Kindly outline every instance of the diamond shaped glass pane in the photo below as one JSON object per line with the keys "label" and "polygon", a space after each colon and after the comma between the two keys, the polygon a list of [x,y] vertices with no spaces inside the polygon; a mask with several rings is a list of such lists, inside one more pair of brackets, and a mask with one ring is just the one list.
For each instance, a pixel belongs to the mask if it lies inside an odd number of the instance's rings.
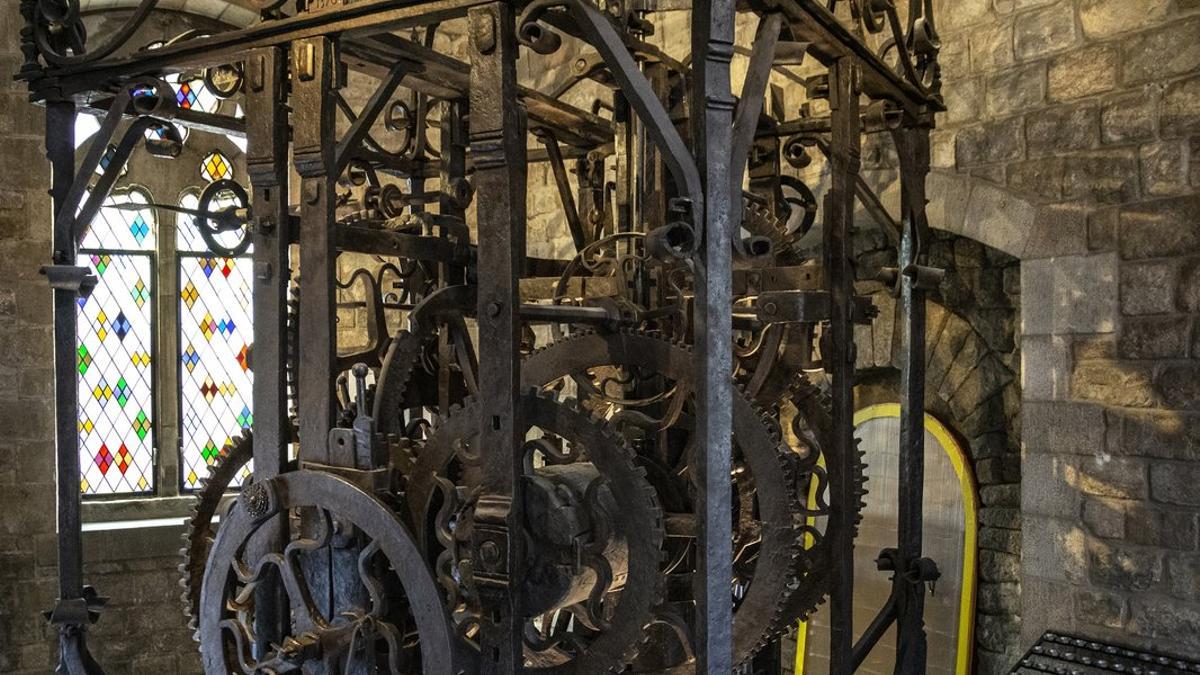
{"label": "diamond shaped glass pane", "polygon": [[185,490],[197,489],[199,479],[207,475],[206,466],[215,462],[230,439],[252,424],[252,376],[247,359],[248,346],[252,338],[251,258],[222,258],[181,254],[179,273],[179,316],[181,436],[181,487]]}

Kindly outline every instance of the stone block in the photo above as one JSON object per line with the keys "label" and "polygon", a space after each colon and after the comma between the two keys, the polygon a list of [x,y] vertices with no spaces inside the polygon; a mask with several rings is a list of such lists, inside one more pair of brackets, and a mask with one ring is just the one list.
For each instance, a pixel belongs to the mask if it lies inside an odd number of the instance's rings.
{"label": "stone block", "polygon": [[980,510],[979,517],[979,525],[1011,530],[1021,530],[1023,521],[1020,509],[1004,508],[986,508]]}
{"label": "stone block", "polygon": [[1139,190],[1139,153],[1133,147],[1089,152],[1068,156],[1065,160],[1063,182],[1064,196],[1070,199],[1088,199],[1103,203],[1124,203],[1136,198]]}
{"label": "stone block", "polygon": [[1024,400],[1064,400],[1069,394],[1071,366],[1070,361],[1070,345],[1067,339],[1062,336],[1050,335],[1033,335],[1022,338],[1021,361],[1022,393]]}
{"label": "stone block", "polygon": [[988,73],[1012,65],[1014,61],[1013,32],[1013,24],[1009,22],[997,22],[986,26],[982,26],[971,32],[969,39],[970,45],[972,71],[976,73]]}
{"label": "stone block", "polygon": [[1195,551],[1197,542],[1197,517],[1195,512],[1164,509],[1140,502],[1129,505],[1126,511],[1126,541],[1135,544],[1185,551]]}
{"label": "stone block", "polygon": [[1038,210],[1036,206],[1004,188],[978,184],[971,192],[966,207],[966,215],[961,233],[964,236],[987,245],[1015,258],[1021,258],[1027,254],[1027,244],[1037,223]]}
{"label": "stone block", "polygon": [[1018,60],[1029,60],[1069,48],[1079,40],[1073,3],[1065,0],[1048,6],[1017,15],[1014,26],[1015,53]]}
{"label": "stone block", "polygon": [[1167,576],[1170,593],[1186,600],[1200,600],[1200,554],[1190,553],[1174,553],[1167,556]]}
{"label": "stone block", "polygon": [[1121,333],[1118,345],[1118,353],[1122,358],[1141,359],[1186,358],[1189,350],[1192,320],[1189,316],[1175,316],[1161,317],[1157,316],[1135,317],[1130,316],[1122,321]]}
{"label": "stone block", "polygon": [[1116,250],[1118,238],[1119,209],[1115,207],[1109,207],[1091,212],[1088,217],[1087,228],[1087,241],[1089,250],[1095,252],[1108,252]]}
{"label": "stone block", "polygon": [[950,30],[970,25],[983,19],[989,14],[991,7],[991,0],[937,0],[934,4],[935,16],[939,17],[939,30]]}
{"label": "stone block", "polygon": [[1116,362],[1097,359],[1077,362],[1073,369],[1071,386],[1072,394],[1079,399],[1116,406],[1135,407],[1149,407],[1159,402],[1160,398],[1154,385],[1152,369],[1146,365],[1130,362]]}
{"label": "stone block", "polygon": [[[1088,46],[1056,57],[1051,60],[1048,69],[1048,98],[1053,101],[1067,101],[1111,91],[1117,84],[1120,61],[1120,54],[1112,45],[1103,44]],[[1080,77],[1081,73],[1086,73],[1087,77]]]}
{"label": "stone block", "polygon": [[1045,157],[1037,159],[1011,163],[1006,166],[1006,183],[1009,188],[1024,195],[1029,195],[1038,200],[1056,200],[1061,198],[1063,190],[1063,179],[1065,172],[1065,160],[1061,157]]}
{"label": "stone block", "polygon": [[1179,275],[1179,266],[1174,260],[1135,263],[1131,262],[1120,265],[1120,301],[1122,314],[1127,315],[1161,314],[1173,311],[1175,306],[1174,296]]}
{"label": "stone block", "polygon": [[1180,602],[1164,602],[1160,599],[1134,596],[1131,600],[1131,609],[1128,630],[1136,634],[1159,640],[1169,640],[1175,643],[1181,651],[1200,649],[1200,605],[1187,604]]}
{"label": "stone block", "polygon": [[1021,550],[1021,534],[1019,530],[1015,530],[990,527],[984,527],[979,530],[977,540],[979,547],[983,549],[1019,554]]}
{"label": "stone block", "polygon": [[1127,546],[1121,544],[1091,540],[1087,546],[1088,560],[1092,580],[1097,584],[1111,588],[1133,592],[1147,591],[1157,587],[1164,579],[1164,562],[1163,553],[1156,550]]}
{"label": "stone block", "polygon": [[1120,595],[1115,593],[1092,590],[1077,590],[1074,595],[1075,612],[1081,623],[1092,625],[1098,625],[1110,628],[1119,628],[1123,625],[1125,617],[1125,599]]}
{"label": "stone block", "polygon": [[1023,157],[1023,126],[1021,118],[1011,118],[960,129],[956,138],[956,164],[961,167],[968,167],[984,164],[1008,161]]}
{"label": "stone block", "polygon": [[1077,458],[1055,454],[1035,454],[1031,452],[1024,457],[1023,479],[1020,486],[1021,498],[1021,507],[1026,514],[1063,519],[1069,521],[1079,517],[1082,499],[1077,486],[1072,483],[1078,475],[1078,462]]}
{"label": "stone block", "polygon": [[1200,134],[1200,76],[1168,84],[1163,93],[1160,116],[1161,135],[1165,138],[1175,138]]}
{"label": "stone block", "polygon": [[1200,250],[1200,218],[1195,217],[1200,211],[1200,194],[1145,202],[1123,208],[1120,215],[1119,236],[1119,248],[1122,257],[1126,259],[1146,258],[1193,254]]}
{"label": "stone block", "polygon": [[1020,557],[1017,555],[989,550],[981,550],[979,554],[979,564],[980,578],[985,581],[994,582],[1017,582],[1020,578]]}
{"label": "stone block", "polygon": [[999,485],[986,485],[979,488],[981,502],[985,505],[989,506],[1018,507],[1022,505],[1021,490],[1021,484],[1003,484]]}
{"label": "stone block", "polygon": [[1014,375],[993,352],[984,356],[958,387],[948,401],[952,414],[961,419],[970,414],[982,402],[993,398],[1014,379]]}
{"label": "stone block", "polygon": [[1152,499],[1161,503],[1185,506],[1200,506],[1200,465],[1171,462],[1157,462],[1150,465],[1150,486]]}
{"label": "stone block", "polygon": [[1164,79],[1172,76],[1188,74],[1200,69],[1200,42],[1197,38],[1200,33],[1200,18],[1169,22],[1162,28],[1129,37],[1121,43],[1123,59],[1123,79],[1127,84],[1135,85],[1148,81]]}
{"label": "stone block", "polygon": [[984,583],[979,586],[977,596],[977,609],[980,613],[1001,615],[1008,614],[1020,614],[1020,583],[1008,583]]}
{"label": "stone block", "polygon": [[1023,574],[1046,579],[1071,582],[1079,582],[1086,578],[1088,561],[1086,535],[1075,523],[1038,516],[1024,518],[1021,562]]}
{"label": "stone block", "polygon": [[1181,310],[1189,312],[1200,312],[1200,259],[1191,259],[1184,264],[1182,273],[1179,278],[1178,289],[1178,305]]}
{"label": "stone block", "polygon": [[1187,143],[1182,141],[1166,141],[1142,146],[1139,153],[1142,193],[1148,196],[1167,196],[1188,192],[1188,150]]}
{"label": "stone block", "polygon": [[1103,105],[1101,112],[1101,139],[1106,144],[1119,145],[1149,140],[1154,137],[1158,101],[1153,92],[1145,92],[1112,99]]}
{"label": "stone block", "polygon": [[1099,497],[1089,497],[1082,500],[1082,521],[1093,536],[1111,539],[1119,539],[1125,537],[1125,502],[1118,500]]}
{"label": "stone block", "polygon": [[[1026,572],[1022,581],[1022,609],[1021,613],[1025,627],[1021,637],[1023,644],[1032,644],[1045,630],[1069,631],[1074,629],[1075,623],[1073,603],[1064,601],[1076,590],[1072,585],[1057,580],[1037,577]],[[1013,661],[1008,661],[999,672],[1005,672],[1012,667]]]}
{"label": "stone block", "polygon": [[976,77],[959,81],[953,88],[949,88],[944,94],[944,98],[947,110],[944,115],[945,124],[959,124],[974,121],[978,119],[982,110],[984,86],[981,78]]}
{"label": "stone block", "polygon": [[1144,462],[1137,458],[1115,457],[1098,455],[1081,460],[1078,465],[1078,473],[1074,483],[1083,494],[1123,499],[1145,499],[1149,496],[1147,469]]}
{"label": "stone block", "polygon": [[1013,636],[1021,629],[1021,617],[1013,614],[997,615],[985,615],[977,616],[975,631],[976,645],[981,649],[996,652],[1002,652],[1008,648]]}
{"label": "stone block", "polygon": [[1193,413],[1153,410],[1130,410],[1122,412],[1122,440],[1117,451],[1131,456],[1192,461],[1200,461],[1200,415]]}
{"label": "stone block", "polygon": [[1068,106],[1038,111],[1028,115],[1026,123],[1026,144],[1028,156],[1032,158],[1094,148],[1099,144],[1099,108],[1092,106]]}
{"label": "stone block", "polygon": [[[1025,461],[1029,461],[1033,454],[1078,455],[1091,456],[1105,448],[1106,422],[1102,406],[1085,403],[1061,401],[1025,401],[1022,410],[1022,443],[1025,453]],[[1025,476],[1026,483],[1030,476]]]}
{"label": "stone block", "polygon": [[1142,0],[1138,2],[1129,2],[1125,0],[1082,0],[1079,4],[1079,17],[1084,36],[1090,39],[1101,39],[1127,32],[1131,32],[1158,23],[1167,16],[1171,6],[1170,0]]}
{"label": "stone block", "polygon": [[1161,369],[1156,381],[1157,387],[1167,407],[1188,410],[1200,410],[1200,364],[1170,364]]}
{"label": "stone block", "polygon": [[967,36],[963,36],[957,39],[950,38],[942,40],[941,47],[938,57],[942,70],[943,76],[958,81],[964,79],[970,70],[970,51]]}
{"label": "stone block", "polygon": [[[1037,226],[1033,228],[1026,246],[1026,256],[1039,258],[1081,255],[1088,253],[1087,240],[1087,208],[1079,204],[1053,204],[1040,207],[1037,212],[1036,219]],[[1053,160],[1042,160],[1049,164]]]}
{"label": "stone block", "polygon": [[969,338],[973,338],[973,331],[968,323],[956,315],[951,314],[948,318],[934,348],[927,367],[926,378],[927,387],[935,391],[939,387],[955,357]]}
{"label": "stone block", "polygon": [[1116,342],[1113,335],[1097,335],[1095,336],[1077,336],[1072,347],[1072,354],[1075,361],[1080,361],[1096,359],[1116,359]]}
{"label": "stone block", "polygon": [[1021,334],[1105,333],[1114,331],[1117,305],[1116,256],[1111,253],[1085,256],[1071,256],[1033,260],[1027,256],[1022,266]]}
{"label": "stone block", "polygon": [[987,92],[985,102],[985,111],[989,116],[1000,117],[1026,111],[1042,103],[1046,96],[1046,64],[1037,62],[990,75],[987,79]]}

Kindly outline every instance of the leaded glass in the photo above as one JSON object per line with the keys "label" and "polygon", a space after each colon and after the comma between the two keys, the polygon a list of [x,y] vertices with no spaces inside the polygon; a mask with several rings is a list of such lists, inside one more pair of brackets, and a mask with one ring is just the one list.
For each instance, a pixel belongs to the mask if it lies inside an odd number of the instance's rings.
{"label": "leaded glass", "polygon": [[[217,460],[221,451],[234,435],[252,424],[252,374],[249,368],[248,353],[252,332],[251,259],[214,257],[181,253],[179,274],[180,290],[179,320],[181,435],[181,477],[183,490],[198,488],[198,481],[207,474],[206,467]],[[241,476],[249,475],[249,466]]]}
{"label": "leaded glass", "polygon": [[208,182],[212,182],[223,179],[229,179],[233,178],[233,168],[229,159],[221,152],[214,150],[206,155],[201,162],[200,171],[201,177]]}
{"label": "leaded glass", "polygon": [[[88,298],[80,298],[77,316],[77,362],[79,410],[78,423],[81,472],[80,489],[84,495],[104,495],[153,492],[155,486],[152,366],[152,256],[143,253],[119,254],[101,251],[82,252],[77,264],[89,266],[99,283]],[[113,209],[102,209],[99,219]]]}
{"label": "leaded glass", "polygon": [[151,201],[148,194],[139,188],[132,188],[120,193],[114,192],[108,199],[90,224],[81,241],[81,248],[154,252],[156,242],[156,222],[154,210],[150,207],[142,208],[136,210],[112,208],[113,205],[134,204],[145,204]]}

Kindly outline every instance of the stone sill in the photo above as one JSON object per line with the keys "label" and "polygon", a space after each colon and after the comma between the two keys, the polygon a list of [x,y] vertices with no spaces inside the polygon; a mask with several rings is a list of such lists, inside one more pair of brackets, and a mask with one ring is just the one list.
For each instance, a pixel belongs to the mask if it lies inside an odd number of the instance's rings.
{"label": "stone sill", "polygon": [[[196,496],[186,496],[105,500],[87,500],[82,503],[82,519],[85,531],[117,530],[134,528],[157,527],[174,524],[181,524],[183,520],[191,515],[191,510],[196,501]],[[230,495],[222,499],[222,510],[234,496]]]}

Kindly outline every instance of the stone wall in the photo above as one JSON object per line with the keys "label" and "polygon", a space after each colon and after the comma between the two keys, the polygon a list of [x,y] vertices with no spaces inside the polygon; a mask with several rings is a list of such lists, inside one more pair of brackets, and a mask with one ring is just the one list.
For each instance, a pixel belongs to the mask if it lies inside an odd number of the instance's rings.
{"label": "stone wall", "polygon": [[1046,628],[1073,631],[1194,655],[1200,651],[1200,555],[1197,551],[1200,463],[1200,333],[1195,326],[1200,307],[1200,170],[1200,5],[1193,0],[957,0],[944,3],[940,17],[948,110],[935,133],[934,163],[954,176],[943,184],[970,187],[972,197],[943,196],[946,221],[955,207],[966,212],[948,229],[970,231],[1021,258],[1023,391],[1023,645]]}

